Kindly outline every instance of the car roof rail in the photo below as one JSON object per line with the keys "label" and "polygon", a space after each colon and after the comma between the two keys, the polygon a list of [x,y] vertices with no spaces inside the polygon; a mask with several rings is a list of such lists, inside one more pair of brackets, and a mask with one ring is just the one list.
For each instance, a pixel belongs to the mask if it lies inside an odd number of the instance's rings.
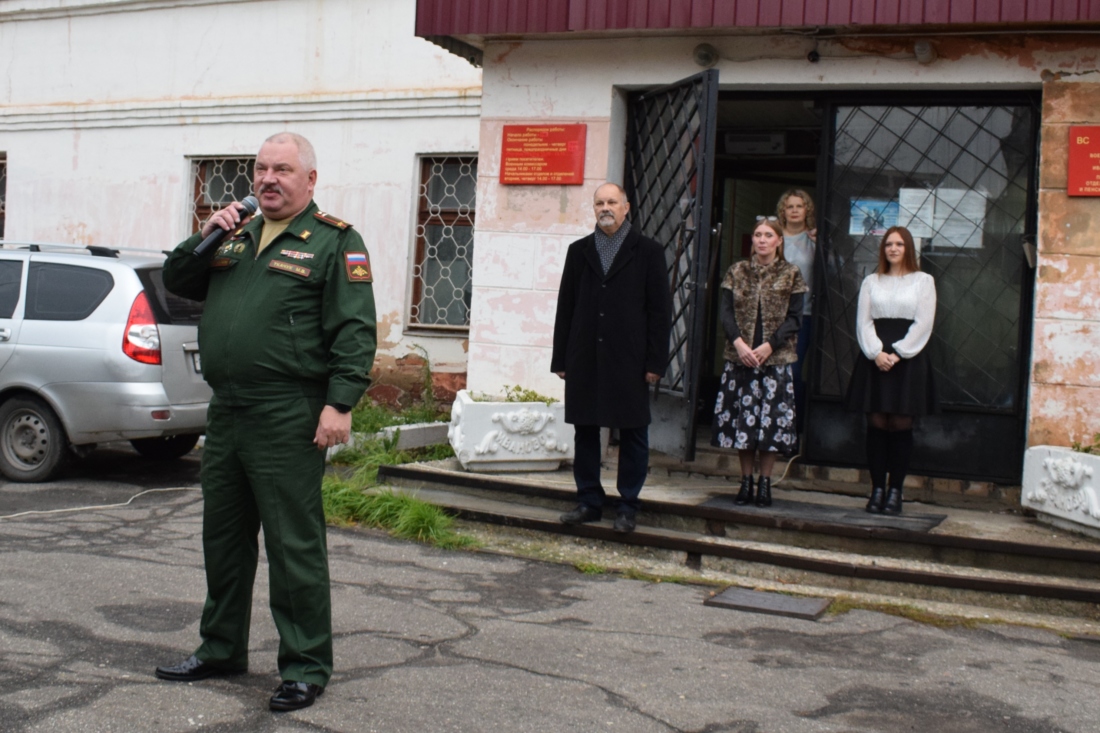
{"label": "car roof rail", "polygon": [[156,250],[140,248],[122,248],[97,245],[87,245],[56,243],[32,242],[17,242],[0,240],[0,249],[22,250],[37,253],[64,252],[86,254],[99,257],[118,258],[122,255],[130,255],[155,257],[164,253]]}

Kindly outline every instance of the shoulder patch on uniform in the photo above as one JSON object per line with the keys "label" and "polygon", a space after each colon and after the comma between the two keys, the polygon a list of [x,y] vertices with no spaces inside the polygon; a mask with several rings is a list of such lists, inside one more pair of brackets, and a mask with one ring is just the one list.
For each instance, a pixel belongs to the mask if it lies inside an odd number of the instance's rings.
{"label": "shoulder patch on uniform", "polygon": [[315,213],[315,218],[339,229],[344,230],[351,227],[352,225],[328,214],[321,211]]}
{"label": "shoulder patch on uniform", "polygon": [[366,252],[345,252],[344,256],[347,274],[349,282],[372,282],[373,280],[369,259]]}

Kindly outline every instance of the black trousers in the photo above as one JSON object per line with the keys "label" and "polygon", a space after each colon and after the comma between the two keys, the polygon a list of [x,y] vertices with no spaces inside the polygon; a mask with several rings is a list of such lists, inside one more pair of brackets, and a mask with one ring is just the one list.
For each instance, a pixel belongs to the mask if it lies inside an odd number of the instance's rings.
{"label": "black trousers", "polygon": [[[619,513],[634,517],[639,507],[639,495],[648,472],[648,425],[637,428],[618,428],[620,439],[617,487],[620,498],[617,509]],[[606,497],[600,478],[601,451],[599,426],[585,425],[575,425],[574,477],[577,486],[579,503],[589,506],[601,511]]]}

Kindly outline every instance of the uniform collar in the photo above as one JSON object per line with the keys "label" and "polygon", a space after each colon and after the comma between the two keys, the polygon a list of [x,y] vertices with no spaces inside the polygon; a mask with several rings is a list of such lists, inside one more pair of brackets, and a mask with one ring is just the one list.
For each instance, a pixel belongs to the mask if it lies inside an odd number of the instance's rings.
{"label": "uniform collar", "polygon": [[[280,237],[288,235],[293,236],[304,242],[311,237],[315,229],[314,224],[314,216],[320,209],[312,199],[306,208],[292,219]],[[265,218],[259,213],[240,233],[248,236],[259,243]]]}

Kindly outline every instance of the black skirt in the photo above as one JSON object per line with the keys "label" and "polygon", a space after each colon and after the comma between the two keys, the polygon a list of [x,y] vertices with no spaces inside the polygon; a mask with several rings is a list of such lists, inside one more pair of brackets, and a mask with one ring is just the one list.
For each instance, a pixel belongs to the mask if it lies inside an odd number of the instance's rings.
{"label": "black skirt", "polygon": [[[846,409],[853,412],[882,413],[917,416],[931,414],[938,411],[933,371],[927,347],[910,359],[902,359],[887,372],[881,371],[874,362],[860,354],[856,361],[845,400]],[[906,319],[875,319],[873,325],[886,353],[894,353],[893,344],[904,337],[913,321]]]}

